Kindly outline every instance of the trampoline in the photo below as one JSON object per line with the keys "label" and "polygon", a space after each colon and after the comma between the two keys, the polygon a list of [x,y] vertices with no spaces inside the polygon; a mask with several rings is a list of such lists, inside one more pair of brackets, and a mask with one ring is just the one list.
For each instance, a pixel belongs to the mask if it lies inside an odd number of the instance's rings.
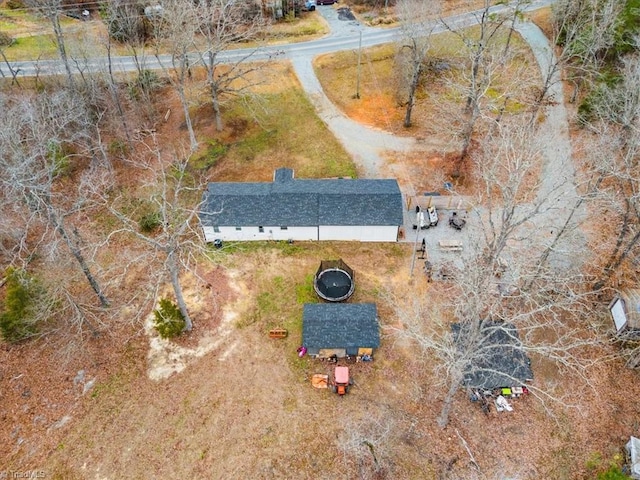
{"label": "trampoline", "polygon": [[348,299],[353,293],[355,288],[354,277],[354,272],[340,259],[335,261],[322,261],[314,280],[314,288],[319,297],[330,302],[339,302]]}

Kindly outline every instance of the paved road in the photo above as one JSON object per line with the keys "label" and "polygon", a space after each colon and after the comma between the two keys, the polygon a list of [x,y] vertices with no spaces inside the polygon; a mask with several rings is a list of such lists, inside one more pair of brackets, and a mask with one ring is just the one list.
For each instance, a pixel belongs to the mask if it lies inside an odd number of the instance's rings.
{"label": "paved road", "polygon": [[[338,21],[333,6],[319,6],[318,11],[328,20],[333,31],[327,37],[318,40],[279,46],[269,46],[257,49],[240,49],[221,52],[219,59],[230,62],[242,59],[263,60],[276,57],[296,58],[301,56],[306,57],[313,57],[319,54],[345,50],[357,49],[360,41],[360,31],[362,31],[362,47],[378,45],[394,41],[397,37],[399,29],[379,29],[363,26],[356,23]],[[42,60],[38,61],[24,61],[10,62],[11,68],[18,72],[18,76],[55,75],[64,74],[64,70],[59,60]],[[107,57],[96,57],[89,59],[74,59],[72,69],[79,72],[96,71],[105,71],[108,63]],[[453,28],[461,28],[477,23],[479,12],[471,12],[446,18],[446,22]],[[136,71],[136,58],[130,56],[114,56],[111,61],[115,72]],[[157,58],[153,56],[144,57],[145,69],[161,69],[163,65],[171,65],[171,56],[162,55]],[[555,0],[535,0],[526,8],[532,10],[551,4]],[[5,64],[0,62],[0,76],[11,77],[10,68]],[[509,11],[507,5],[497,5],[490,10],[494,13]],[[434,32],[438,33],[445,30],[444,25],[439,25]],[[198,58],[194,55],[190,57],[192,64],[197,64]]]}
{"label": "paved road", "polygon": [[[247,50],[240,49],[220,53],[221,61],[287,59],[291,61],[303,87],[321,118],[350,154],[365,177],[374,178],[379,176],[383,162],[381,153],[385,151],[405,152],[425,147],[412,138],[400,137],[359,124],[346,117],[325,95],[312,67],[312,59],[320,54],[357,49],[396,41],[400,32],[398,28],[381,30],[363,25],[356,21],[340,19],[336,8],[319,5],[318,11],[330,25],[330,34],[321,39],[302,43]],[[544,123],[540,126],[541,150],[545,161],[541,175],[540,198],[545,198],[550,208],[529,225],[532,233],[529,247],[546,245],[553,237],[552,232],[561,227],[577,198],[568,129],[567,114],[564,104],[561,84],[557,75],[551,82],[550,97],[555,103],[546,108]],[[516,25],[518,31],[531,47],[544,77],[555,60],[547,37],[531,22],[521,22]],[[442,212],[444,226],[429,230],[428,235],[411,229],[412,218],[409,212],[405,212],[405,241],[412,242],[428,236],[429,251],[437,252],[437,241],[450,238],[451,232],[446,225],[446,213]],[[65,74],[59,60],[32,62],[15,62],[10,65],[21,76]],[[449,28],[462,28],[478,23],[479,12],[471,12],[444,19]],[[77,63],[74,68],[82,72],[106,70],[107,58],[100,57]],[[137,70],[134,57],[113,57],[114,71],[124,72]],[[144,68],[157,69],[170,65],[170,56],[144,57]],[[554,0],[534,0],[527,8],[531,10],[550,5]],[[560,265],[567,260],[560,245],[555,263]],[[470,246],[468,237],[472,233],[470,228],[467,232],[456,232]],[[508,6],[500,5],[492,8],[494,13],[507,11]],[[0,64],[0,75],[9,76],[8,66]],[[440,23],[433,31],[439,33],[448,29]],[[197,57],[191,56],[191,64],[197,64]],[[584,237],[580,236],[575,242],[584,243]],[[581,211],[575,220],[584,217]]]}

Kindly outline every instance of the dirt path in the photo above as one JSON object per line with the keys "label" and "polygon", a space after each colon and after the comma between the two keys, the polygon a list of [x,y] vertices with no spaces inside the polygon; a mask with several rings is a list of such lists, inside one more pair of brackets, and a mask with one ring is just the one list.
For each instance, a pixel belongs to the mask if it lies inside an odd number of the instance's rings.
{"label": "dirt path", "polygon": [[[375,178],[381,176],[381,168],[384,163],[381,153],[385,151],[408,152],[418,149],[426,149],[424,143],[412,138],[400,137],[384,131],[364,126],[345,116],[329,99],[325,94],[313,68],[311,56],[299,55],[292,60],[294,68],[303,88],[316,108],[320,117],[353,157],[365,177]],[[546,118],[540,129],[541,148],[545,161],[542,186],[539,195],[543,198],[552,197],[564,207],[574,204],[577,197],[574,180],[575,171],[571,159],[571,146],[569,140],[567,113],[565,108],[559,74],[556,72],[549,91],[553,104],[546,109]],[[542,31],[532,22],[519,22],[516,29],[529,45],[540,67],[541,73],[544,79],[555,61],[549,42]],[[330,37],[352,37],[360,32],[373,29],[361,24],[355,19],[339,14],[339,9],[328,7],[319,7],[318,11],[328,24],[331,31]]]}
{"label": "dirt path", "polygon": [[585,250],[587,241],[585,235],[578,227],[585,217],[586,212],[579,202],[580,196],[576,188],[576,172],[572,157],[572,148],[570,139],[568,114],[564,102],[563,87],[556,59],[548,39],[539,27],[531,21],[516,23],[516,30],[529,45],[538,63],[543,80],[551,75],[550,85],[548,93],[549,104],[544,110],[545,120],[538,128],[537,143],[544,160],[538,192],[538,203],[544,201],[544,211],[535,218],[531,226],[536,235],[531,235],[531,241],[538,244],[538,248],[546,245],[553,241],[556,232],[567,225],[571,235],[565,235],[554,248],[554,253],[550,258],[551,265],[562,270],[579,267],[576,257],[567,253]]}
{"label": "dirt path", "polygon": [[341,142],[345,148],[354,159],[362,175],[366,178],[375,178],[379,176],[382,165],[384,161],[380,153],[386,150],[406,152],[417,147],[417,142],[414,138],[399,137],[389,133],[364,126],[346,117],[326,96],[313,69],[312,58],[306,57],[293,59],[292,63],[299,79],[305,91],[314,105],[320,117],[328,126],[331,131]]}

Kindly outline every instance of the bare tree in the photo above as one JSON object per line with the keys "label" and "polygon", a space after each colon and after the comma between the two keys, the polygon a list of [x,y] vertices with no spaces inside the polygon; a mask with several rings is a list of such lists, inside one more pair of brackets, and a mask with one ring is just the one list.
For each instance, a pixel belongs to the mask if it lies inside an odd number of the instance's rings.
{"label": "bare tree", "polygon": [[393,443],[393,438],[397,427],[393,412],[384,411],[373,416],[367,416],[357,419],[351,416],[342,422],[344,429],[336,441],[345,456],[355,461],[358,471],[358,478],[363,479],[386,477],[389,473],[389,445]]}
{"label": "bare tree", "polygon": [[257,49],[248,51],[232,62],[223,62],[220,57],[220,53],[241,42],[257,42],[267,23],[260,10],[254,10],[248,9],[247,4],[230,0],[202,0],[197,5],[197,26],[204,41],[197,53],[201,63],[205,66],[207,74],[207,83],[212,104],[217,131],[221,131],[223,127],[221,106],[224,96],[237,96],[245,94],[258,80],[250,79],[250,74],[260,68],[264,68],[265,62],[248,64]]}
{"label": "bare tree", "polygon": [[553,9],[553,16],[556,40],[563,47],[561,55],[567,61],[576,60],[571,66],[584,72],[591,73],[600,70],[609,51],[615,44],[616,30],[624,3],[617,0],[585,0],[577,2],[564,0],[557,2]]}
{"label": "bare tree", "polygon": [[560,72],[564,71],[567,79],[574,84],[574,91],[570,102],[574,102],[583,83],[590,84],[601,66],[603,60],[614,43],[616,35],[615,31],[622,6],[621,2],[614,0],[588,0],[576,2],[568,0],[562,0],[553,4],[553,30],[549,44],[556,46],[555,50],[548,51],[547,71],[543,72],[542,81],[531,111],[531,125],[537,121],[539,111],[547,100],[552,86],[560,81]]}
{"label": "bare tree", "polygon": [[[153,7],[144,8],[140,5],[123,0],[115,0],[107,3],[104,9],[104,17],[107,28],[108,37],[104,43],[107,51],[108,69],[113,96],[117,94],[114,88],[116,84],[113,71],[113,41],[124,45],[133,58],[137,73],[137,79],[132,86],[138,87],[131,90],[137,93],[133,96],[139,101],[138,105],[145,113],[147,117],[153,117],[152,101],[151,96],[154,77],[146,67],[145,44],[152,39],[154,32],[154,22],[158,21],[159,10]],[[125,122],[124,117],[120,117]]]}
{"label": "bare tree", "polygon": [[164,45],[170,49],[171,59],[171,67],[163,65],[166,74],[180,99],[184,114],[186,127],[188,132],[191,152],[195,152],[198,146],[191,118],[189,99],[187,95],[187,88],[191,75],[188,52],[195,44],[195,37],[198,19],[196,14],[197,6],[191,2],[165,1],[162,7],[162,13],[155,18],[154,22],[157,42],[156,47],[156,57],[161,65],[160,47]]}
{"label": "bare tree", "polygon": [[483,9],[474,14],[477,21],[477,27],[469,30],[459,30],[451,27],[445,21],[441,20],[447,29],[460,39],[468,55],[469,63],[463,74],[463,80],[456,82],[464,88],[464,104],[461,131],[462,147],[456,170],[459,175],[462,164],[468,156],[472,140],[478,121],[483,114],[481,103],[498,74],[508,63],[509,50],[501,47],[503,41],[500,35],[508,18],[503,16],[496,16],[491,13],[491,4],[490,0],[485,0]]}
{"label": "bare tree", "polygon": [[400,0],[395,7],[401,22],[401,37],[396,55],[396,60],[400,65],[400,73],[402,77],[403,87],[406,91],[406,110],[403,124],[406,129],[412,125],[411,119],[417,91],[423,76],[428,59],[427,55],[431,46],[431,35],[437,24],[436,17],[440,13],[442,5],[440,0],[421,1],[415,0]]}
{"label": "bare tree", "polygon": [[67,79],[69,86],[72,91],[76,90],[75,82],[73,73],[71,69],[71,62],[67,50],[64,33],[61,25],[60,18],[63,12],[63,0],[28,0],[27,4],[39,12],[48,19],[52,26],[59,55],[62,61],[67,75]]}
{"label": "bare tree", "polygon": [[[69,196],[69,192],[59,190],[62,176],[73,167],[74,158],[71,152],[75,148],[81,148],[88,133],[87,110],[79,97],[63,92],[53,94],[48,93],[29,99],[10,100],[0,96],[0,101],[7,120],[0,134],[0,172],[0,182],[2,186],[2,201],[5,208],[14,208],[14,214],[22,212],[25,219],[24,237],[39,224],[52,229],[57,236],[70,251],[99,300],[102,307],[107,307],[109,303],[85,256],[82,239],[77,227],[71,224],[71,218],[79,212],[91,207],[88,197],[88,184],[92,182],[93,170],[97,165],[85,169],[85,175],[77,188],[77,196]],[[45,228],[42,240],[49,237],[49,231]]]}
{"label": "bare tree", "polygon": [[[116,198],[103,198],[106,208],[123,224],[122,228],[113,231],[109,237],[120,234],[131,235],[151,249],[148,256],[140,261],[148,262],[150,257],[155,258],[160,255],[163,271],[167,273],[175,295],[178,306],[185,320],[185,330],[191,331],[193,324],[184,296],[180,278],[181,273],[186,270],[192,270],[195,252],[201,251],[205,244],[201,238],[198,220],[198,214],[202,191],[202,183],[195,180],[189,168],[189,155],[182,159],[175,158],[167,166],[156,144],[152,153],[153,161],[136,163],[136,167],[151,175],[151,180],[146,186],[149,196],[148,202],[140,202],[141,209],[132,211],[125,208],[132,200],[121,195]],[[144,229],[140,227],[140,221],[146,216],[147,225]]]}
{"label": "bare tree", "polygon": [[640,239],[640,185],[638,181],[640,174],[638,163],[640,156],[640,93],[637,88],[640,77],[640,56],[636,53],[622,59],[621,80],[616,84],[601,87],[598,100],[593,105],[593,120],[586,125],[594,135],[596,145],[592,145],[588,152],[589,165],[593,176],[599,180],[598,187],[607,203],[601,207],[616,214],[614,241],[604,263],[601,275],[594,288],[599,289],[606,285],[612,275],[618,272],[630,257],[636,262],[639,255],[638,246]]}
{"label": "bare tree", "polygon": [[[591,348],[600,340],[593,332],[585,331],[583,315],[590,307],[587,300],[590,293],[584,286],[581,255],[585,255],[584,246],[573,235],[576,224],[549,238],[536,224],[548,225],[551,218],[559,213],[554,192],[541,192],[542,183],[532,174],[540,160],[534,137],[524,126],[513,127],[500,124],[474,153],[478,178],[483,186],[476,211],[470,220],[474,246],[459,258],[453,285],[445,296],[454,299],[436,308],[417,301],[403,309],[402,302],[394,302],[405,327],[398,332],[413,339],[427,355],[436,355],[439,360],[438,377],[448,379],[438,422],[442,427],[447,424],[455,396],[470,375],[478,373],[499,373],[511,378],[515,384],[522,382],[509,371],[498,372],[487,360],[496,348],[504,348],[553,361],[588,382],[586,368],[593,363]],[[536,383],[532,388],[541,400],[555,399],[555,394]],[[555,242],[553,259],[545,254],[545,247]],[[464,335],[457,335],[451,325],[455,323]],[[569,214],[576,204],[572,199],[568,199]]]}

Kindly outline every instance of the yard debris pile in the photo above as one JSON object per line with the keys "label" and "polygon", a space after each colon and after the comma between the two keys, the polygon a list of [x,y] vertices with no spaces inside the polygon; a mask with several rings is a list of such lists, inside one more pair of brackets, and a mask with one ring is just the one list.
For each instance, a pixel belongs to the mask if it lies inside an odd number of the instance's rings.
{"label": "yard debris pile", "polygon": [[329,376],[325,374],[314,374],[312,377],[312,387],[320,389],[324,389],[328,388],[329,378]]}

